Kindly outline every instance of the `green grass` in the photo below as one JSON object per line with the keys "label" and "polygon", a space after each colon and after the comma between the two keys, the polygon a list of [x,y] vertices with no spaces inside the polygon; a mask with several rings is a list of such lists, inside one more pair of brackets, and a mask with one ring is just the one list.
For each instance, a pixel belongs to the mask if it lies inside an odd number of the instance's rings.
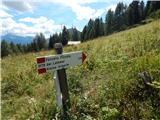
{"label": "green grass", "polygon": [[[85,120],[90,120],[94,119],[99,120],[132,119],[136,119],[149,120],[153,119],[158,120],[160,119],[160,20],[158,20],[148,24],[124,31],[105,37],[101,37],[94,40],[83,43],[77,46],[64,47],[64,52],[67,52],[83,50],[87,54],[87,58],[84,64],[66,69],[69,86],[71,104],[71,108],[69,111],[70,119]],[[36,57],[46,55],[54,54],[53,50],[48,51],[44,51],[37,53],[30,53],[25,55],[11,56],[5,58],[1,60],[1,90],[2,120],[24,120],[28,119],[33,120],[45,120],[58,118],[60,114],[59,110],[56,105],[55,90],[53,79],[53,73],[49,73],[41,75],[38,75],[36,68]],[[148,71],[154,79],[152,84],[147,88],[140,78],[138,78],[138,72]]]}

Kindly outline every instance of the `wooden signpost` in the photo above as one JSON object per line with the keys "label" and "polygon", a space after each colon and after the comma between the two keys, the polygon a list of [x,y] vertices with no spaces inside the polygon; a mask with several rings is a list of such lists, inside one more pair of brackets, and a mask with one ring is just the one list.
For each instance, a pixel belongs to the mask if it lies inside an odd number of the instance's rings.
{"label": "wooden signpost", "polygon": [[47,56],[39,57],[37,58],[37,62],[38,72],[39,74],[44,73],[51,71],[54,71],[66,68],[80,64],[82,64],[85,59],[85,54],[83,52],[79,51],[78,52],[74,52],[62,54],[55,55],[51,56]]}
{"label": "wooden signpost", "polygon": [[57,55],[45,56],[41,57],[37,57],[37,65],[38,73],[40,74],[52,71],[53,73],[53,70],[55,74],[54,76],[56,91],[57,103],[58,105],[61,109],[63,114],[61,119],[66,119],[67,115],[67,110],[68,110],[70,106],[69,97],[68,86],[66,74],[65,68],[72,67],[76,65],[82,64],[86,58],[86,55],[81,51],[73,52],[62,54],[63,52],[63,48],[61,43],[56,43],[54,47]]}

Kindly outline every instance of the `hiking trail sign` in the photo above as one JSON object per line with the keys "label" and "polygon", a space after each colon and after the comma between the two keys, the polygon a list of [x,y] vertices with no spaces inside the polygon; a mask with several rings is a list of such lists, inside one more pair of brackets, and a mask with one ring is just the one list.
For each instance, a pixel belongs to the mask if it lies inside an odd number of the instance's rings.
{"label": "hiking trail sign", "polygon": [[86,54],[85,56],[84,52],[80,51],[76,52],[72,52],[63,54],[53,55],[51,56],[37,57],[37,62],[38,72],[39,74],[44,73],[51,71],[54,71],[66,68],[80,64],[82,64],[86,58]]}
{"label": "hiking trail sign", "polygon": [[66,53],[62,54],[63,50],[63,47],[61,43],[56,43],[54,46],[56,53],[56,55],[45,56],[41,57],[37,57],[37,65],[38,73],[40,74],[52,71],[53,72],[54,70],[54,75],[53,77],[55,85],[56,91],[57,105],[60,107],[61,111],[61,120],[65,120],[70,118],[69,117],[67,111],[69,110],[70,104],[68,88],[67,77],[66,73],[65,68],[72,67],[76,65],[82,64],[86,58],[86,57],[85,53],[81,51]]}

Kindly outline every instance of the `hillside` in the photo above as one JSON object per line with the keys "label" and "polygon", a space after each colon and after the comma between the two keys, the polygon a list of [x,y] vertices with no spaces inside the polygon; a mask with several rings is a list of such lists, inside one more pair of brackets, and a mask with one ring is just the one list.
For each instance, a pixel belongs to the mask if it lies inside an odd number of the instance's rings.
{"label": "hillside", "polygon": [[[87,58],[84,64],[82,65],[67,69],[67,74],[69,85],[71,104],[71,108],[69,113],[72,120],[101,120],[130,119],[134,120],[138,119],[149,120],[153,119],[158,120],[160,119],[160,19],[151,23],[114,34],[106,37],[101,37],[94,40],[83,43],[77,46],[72,46],[64,48],[64,52],[77,51],[82,50],[86,52]],[[46,120],[56,118],[60,115],[60,113],[56,106],[55,89],[52,78],[52,73],[42,74],[44,75],[38,75],[36,68],[36,57],[39,56],[55,54],[53,50],[36,53],[32,53],[12,57],[12,55],[1,60],[1,68],[2,78],[1,82],[2,104],[2,120],[23,120],[27,119],[34,120]],[[145,83],[142,79],[138,77],[139,74],[145,71],[149,72],[153,79],[150,83]]]}

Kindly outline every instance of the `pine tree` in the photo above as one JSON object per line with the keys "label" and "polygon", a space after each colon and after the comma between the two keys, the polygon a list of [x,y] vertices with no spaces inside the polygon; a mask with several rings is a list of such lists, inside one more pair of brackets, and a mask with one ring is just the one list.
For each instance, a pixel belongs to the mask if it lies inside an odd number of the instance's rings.
{"label": "pine tree", "polygon": [[139,7],[139,1],[133,1],[131,4],[132,12],[133,20],[133,24],[137,24],[140,20],[140,16]]}
{"label": "pine tree", "polygon": [[145,17],[146,17],[150,14],[151,2],[152,1],[147,1],[145,9]]}
{"label": "pine tree", "polygon": [[33,39],[33,43],[32,41],[30,48],[31,46],[30,50],[33,51],[39,51],[43,49],[46,49],[47,47],[47,45],[45,37],[41,32],[40,34],[36,34],[36,35]]}
{"label": "pine tree", "polygon": [[66,27],[64,25],[62,32],[62,41],[61,41],[63,46],[67,45],[68,43],[69,37],[69,33]]}
{"label": "pine tree", "polygon": [[160,1],[151,1],[150,3],[149,14],[158,10],[159,8],[160,10]]}
{"label": "pine tree", "polygon": [[106,21],[105,19],[106,23],[106,33],[107,35],[113,32],[114,20],[114,12],[110,9],[109,9],[106,16]]}
{"label": "pine tree", "polygon": [[133,1],[129,6],[127,10],[127,15],[128,13],[127,17],[128,15],[128,25],[131,25],[139,23],[141,19],[140,18],[140,8],[139,1]]}
{"label": "pine tree", "polygon": [[114,31],[118,31],[124,29],[126,25],[126,21],[127,23],[126,18],[126,9],[128,7],[121,2],[119,3],[118,3],[115,10],[114,19],[115,23],[114,24]]}
{"label": "pine tree", "polygon": [[130,26],[134,24],[133,19],[133,10],[131,5],[129,5],[129,6],[126,13],[127,15],[127,25]]}
{"label": "pine tree", "polygon": [[94,30],[95,28],[95,37],[101,36],[100,35],[100,22],[99,18],[96,18],[95,21]]}
{"label": "pine tree", "polygon": [[86,39],[91,39],[95,38],[95,25],[93,20],[91,18],[88,23],[88,25],[86,34],[85,38],[86,36]]}
{"label": "pine tree", "polygon": [[20,53],[20,52],[17,46],[12,42],[10,43],[10,47],[11,49],[13,54],[17,54]]}
{"label": "pine tree", "polygon": [[73,32],[72,39],[74,41],[78,41],[79,39],[78,32],[76,28],[73,28]]}
{"label": "pine tree", "polygon": [[46,49],[46,41],[45,37],[41,32],[38,38],[38,41],[37,41],[39,49],[42,50],[42,49]]}
{"label": "pine tree", "polygon": [[27,48],[28,50],[26,51],[36,51],[36,52],[40,50],[38,43],[39,35],[37,34],[33,39],[32,43],[29,45],[29,43]]}
{"label": "pine tree", "polygon": [[22,45],[20,44],[16,44],[17,47],[21,53],[24,53],[24,50]]}
{"label": "pine tree", "polygon": [[10,47],[10,44],[4,40],[2,40],[1,43],[1,57],[3,57],[7,56],[12,53],[12,51]]}
{"label": "pine tree", "polygon": [[140,3],[140,20],[144,20],[145,18],[144,3],[142,0]]}
{"label": "pine tree", "polygon": [[87,30],[87,26],[84,26],[84,27],[81,34],[81,42],[84,42],[86,39]]}
{"label": "pine tree", "polygon": [[22,45],[22,47],[24,51],[24,53],[25,53],[29,52],[27,50],[27,45]]}
{"label": "pine tree", "polygon": [[50,36],[49,40],[49,44],[48,48],[51,49],[55,48],[54,47],[54,35],[52,36]]}
{"label": "pine tree", "polygon": [[103,19],[101,17],[100,19],[99,32],[99,36],[103,36],[104,34],[104,26]]}
{"label": "pine tree", "polygon": [[122,23],[122,17],[123,7],[123,3],[118,3],[116,7],[114,16],[115,22],[115,30],[119,30]]}
{"label": "pine tree", "polygon": [[32,42],[31,44],[27,44],[26,47],[26,52],[33,52]]}
{"label": "pine tree", "polygon": [[[60,31],[59,35],[57,34],[55,34],[59,37],[58,38],[54,40],[58,43],[60,43],[62,40],[62,33]],[[69,38],[68,37],[68,39],[69,39]]]}

